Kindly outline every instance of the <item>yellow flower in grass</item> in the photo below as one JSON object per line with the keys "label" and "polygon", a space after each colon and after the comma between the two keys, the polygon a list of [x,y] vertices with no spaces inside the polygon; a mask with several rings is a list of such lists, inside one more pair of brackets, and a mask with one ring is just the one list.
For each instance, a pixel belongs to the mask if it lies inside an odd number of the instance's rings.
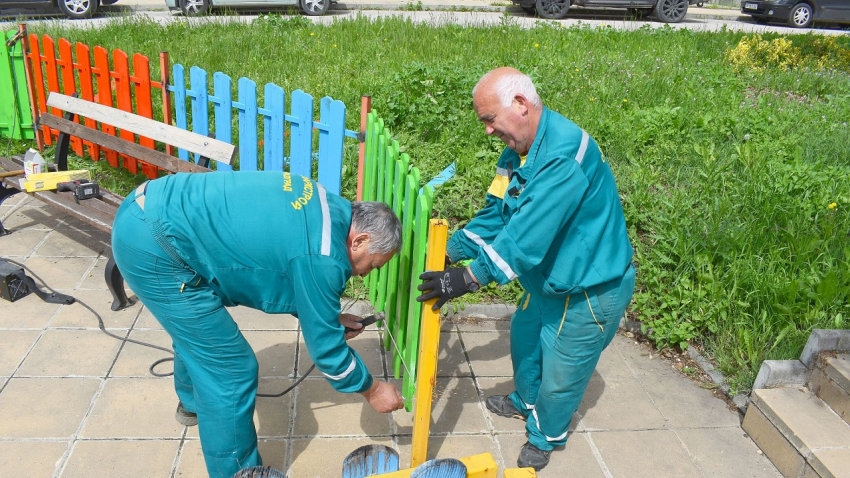
{"label": "yellow flower in grass", "polygon": [[535,48],[538,48],[539,46],[538,42],[537,44],[536,42],[534,45]]}
{"label": "yellow flower in grass", "polygon": [[312,32],[311,31],[310,36],[314,36],[314,32]]}
{"label": "yellow flower in grass", "polygon": [[830,204],[829,203],[828,208],[831,210],[835,210],[837,207],[838,206],[836,202],[834,202]]}
{"label": "yellow flower in grass", "polygon": [[623,101],[625,103],[629,102],[628,101],[628,100],[624,98]]}

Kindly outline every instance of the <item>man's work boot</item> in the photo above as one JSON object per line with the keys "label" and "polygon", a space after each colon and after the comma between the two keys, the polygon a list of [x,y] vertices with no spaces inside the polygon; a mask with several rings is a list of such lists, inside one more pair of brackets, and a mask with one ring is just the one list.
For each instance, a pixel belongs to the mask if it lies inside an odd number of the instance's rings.
{"label": "man's work boot", "polygon": [[178,406],[175,415],[176,420],[181,424],[185,426],[196,426],[198,423],[197,414],[195,413],[189,412],[182,407],[182,402],[178,402]]}
{"label": "man's work boot", "polygon": [[509,396],[501,395],[495,395],[487,398],[485,402],[487,409],[500,416],[508,418],[515,418],[523,420],[527,419],[513,404]]}
{"label": "man's work boot", "polygon": [[540,471],[548,464],[552,450],[547,451],[541,450],[529,442],[527,442],[521,449],[517,462],[517,466],[521,468],[531,467],[536,471]]}

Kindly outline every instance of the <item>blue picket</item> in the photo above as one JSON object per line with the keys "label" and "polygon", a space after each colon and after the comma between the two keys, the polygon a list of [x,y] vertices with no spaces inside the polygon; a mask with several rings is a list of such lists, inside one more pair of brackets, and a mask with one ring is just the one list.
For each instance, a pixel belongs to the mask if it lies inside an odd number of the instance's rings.
{"label": "blue picket", "polygon": [[313,123],[312,119],[313,99],[311,95],[305,93],[301,90],[294,90],[291,95],[291,113],[287,118],[290,122],[291,139],[290,146],[290,172],[312,178],[312,135]]}
{"label": "blue picket", "polygon": [[239,110],[239,145],[240,171],[254,171],[258,170],[258,144],[257,117],[258,113],[257,98],[257,90],[256,83],[244,77],[237,80],[238,102],[232,105]]}
{"label": "blue picket", "polygon": [[[213,76],[213,83],[214,95],[209,97],[210,102],[214,103],[215,127],[216,139],[232,144],[232,121],[233,109],[231,93],[232,89],[232,81],[230,77],[220,72],[216,72]],[[221,163],[216,163],[216,169],[220,171],[227,171],[232,170],[232,165]]]}
{"label": "blue picket", "polygon": [[[190,85],[191,89],[185,93],[191,98],[192,108],[192,120],[194,132],[205,136],[209,134],[209,107],[208,94],[207,75],[206,71],[194,65],[190,70]],[[200,160],[200,155],[196,155],[194,159],[196,163]]]}
{"label": "blue picket", "polygon": [[342,155],[336,156],[331,152],[343,150],[345,126],[346,108],[343,102],[326,97],[320,99],[320,124],[315,125],[319,131],[319,148],[318,181],[328,189],[341,190],[342,174]]}
{"label": "blue picket", "polygon": [[265,108],[257,110],[264,116],[264,170],[283,171],[284,167],[284,127],[285,123],[284,90],[280,87],[268,82],[265,86]]}
{"label": "blue picket", "polygon": [[[169,90],[174,94],[175,122],[177,127],[188,131],[187,99],[185,77],[185,71],[182,65],[176,63],[172,68],[172,75],[173,85],[169,85]],[[188,160],[190,153],[182,148],[178,150],[178,157],[183,160]]]}

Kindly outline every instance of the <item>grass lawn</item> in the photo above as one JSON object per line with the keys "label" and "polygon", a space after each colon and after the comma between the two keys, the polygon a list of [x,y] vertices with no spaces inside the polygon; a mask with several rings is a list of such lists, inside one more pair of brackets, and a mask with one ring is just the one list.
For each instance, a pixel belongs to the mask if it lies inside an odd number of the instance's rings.
{"label": "grass lawn", "polygon": [[[449,219],[453,230],[463,225],[483,203],[502,143],[485,135],[471,108],[471,89],[481,74],[496,66],[511,65],[533,76],[545,104],[576,122],[597,140],[614,168],[638,265],[638,288],[630,312],[660,347],[699,344],[727,376],[733,390],[749,390],[762,360],[797,358],[813,328],[850,328],[850,126],[850,38],[807,35],[757,37],[729,31],[709,33],[664,28],[630,31],[584,27],[566,28],[543,22],[533,29],[517,28],[508,21],[492,27],[426,26],[398,19],[341,21],[327,26],[315,25],[300,17],[269,16],[248,24],[160,25],[142,18],[117,20],[112,26],[91,31],[61,29],[63,24],[30,27],[31,31],[156,58],[160,51],[168,51],[173,62],[282,86],[287,92],[300,88],[317,98],[328,94],[349,106],[349,129],[359,129],[359,96],[366,94],[425,177],[432,177],[453,161],[457,163],[457,176],[437,192],[436,215]],[[353,197],[356,144],[348,150],[344,189]],[[486,288],[491,297],[513,302],[520,290],[515,286]]]}

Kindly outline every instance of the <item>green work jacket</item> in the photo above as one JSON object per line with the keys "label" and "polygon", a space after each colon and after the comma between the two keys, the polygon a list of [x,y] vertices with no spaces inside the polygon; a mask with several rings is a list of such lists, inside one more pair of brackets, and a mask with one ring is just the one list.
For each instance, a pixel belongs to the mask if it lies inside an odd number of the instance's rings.
{"label": "green work jacket", "polygon": [[486,195],[486,205],[466,226],[450,238],[447,251],[452,262],[472,257],[471,270],[482,285],[495,281],[503,285],[517,278],[526,290],[539,292],[549,296],[569,295],[622,276],[632,259],[633,251],[628,237],[622,208],[611,169],[595,141],[584,131],[565,117],[544,107],[536,135],[524,162],[515,151],[505,148],[497,164],[495,178]]}
{"label": "green work jacket", "polygon": [[146,220],[155,234],[163,236],[198,277],[204,279],[226,306],[242,305],[272,314],[291,313],[298,317],[310,357],[336,390],[343,392],[362,392],[372,385],[372,377],[359,356],[344,340],[343,326],[339,322],[340,300],[352,271],[348,257],[346,243],[351,221],[351,202],[328,192],[315,181],[285,172],[246,172],[183,173],[168,176],[148,183],[144,207]]}

